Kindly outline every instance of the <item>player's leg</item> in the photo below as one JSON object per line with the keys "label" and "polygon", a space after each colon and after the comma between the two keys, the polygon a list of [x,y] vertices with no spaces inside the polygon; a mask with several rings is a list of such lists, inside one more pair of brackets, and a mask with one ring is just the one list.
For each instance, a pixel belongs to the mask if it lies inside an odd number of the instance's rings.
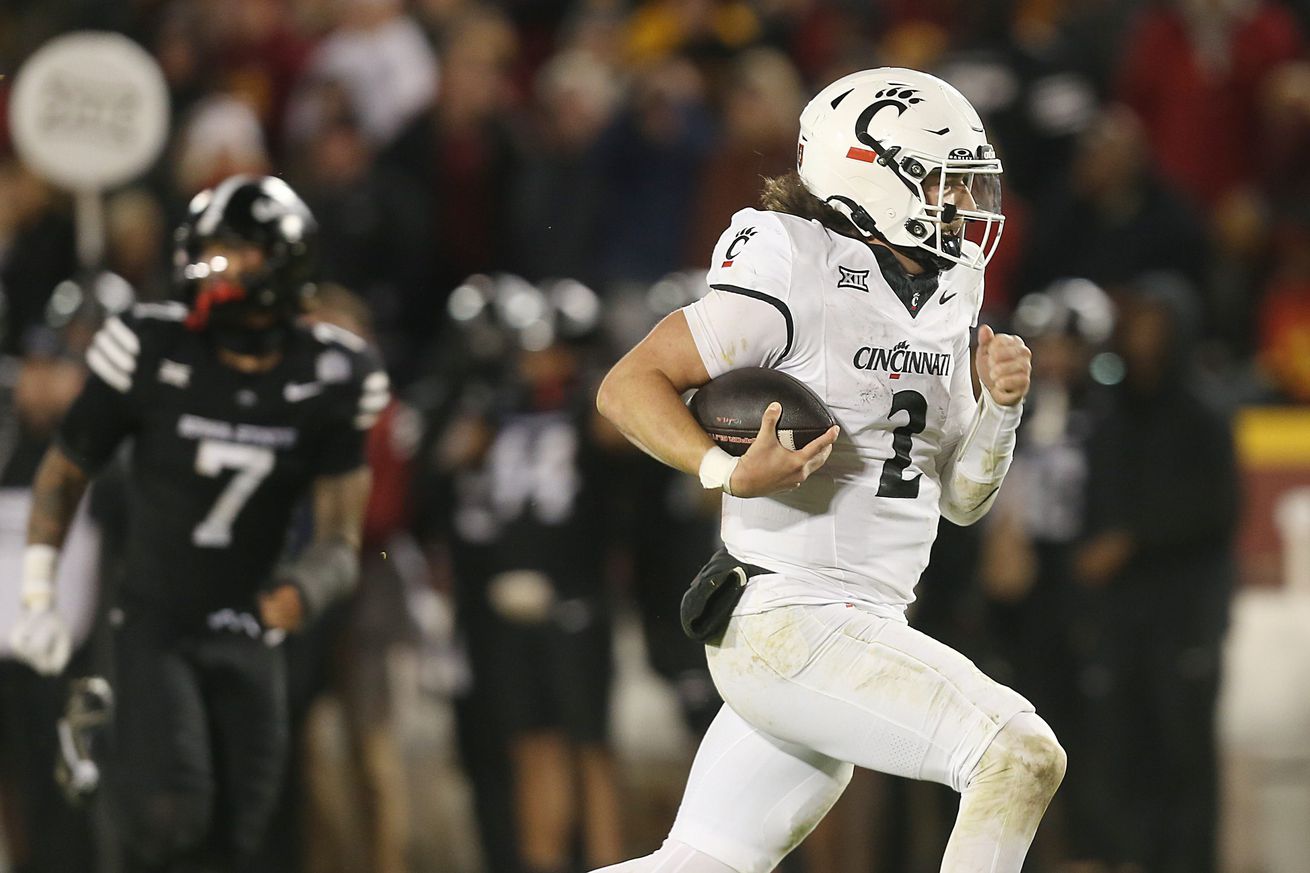
{"label": "player's leg", "polygon": [[115,630],[115,712],[112,749],[107,770],[107,787],[129,870],[163,870],[203,846],[211,826],[214,790],[209,732],[200,687],[200,679],[185,652],[185,644],[168,634],[158,619],[130,612],[124,624]]}
{"label": "player's leg", "polygon": [[1047,806],[1064,774],[1064,756],[1050,727],[1033,712],[1020,712],[1012,717],[991,742],[970,774],[961,794],[959,813],[943,858],[942,873],[1019,871]]}
{"label": "player's leg", "polygon": [[513,804],[520,866],[530,873],[552,873],[567,867],[576,820],[577,802],[572,756],[566,733],[559,723],[552,698],[550,629],[544,622],[514,622],[498,615],[487,627],[493,643],[486,669],[478,678],[491,688],[498,718],[507,735],[508,755],[512,766]]}
{"label": "player's leg", "polygon": [[577,815],[577,801],[573,758],[566,735],[558,727],[518,732],[510,741],[510,754],[514,772],[515,804],[523,869],[529,873],[559,873],[567,867]]}
{"label": "player's leg", "polygon": [[569,742],[570,777],[576,786],[578,827],[581,837],[583,867],[607,866],[624,857],[622,834],[622,806],[619,800],[617,769],[609,742],[609,719],[613,673],[612,625],[602,606],[591,598],[578,598],[558,604],[556,623],[549,629],[550,681],[554,713]]}
{"label": "player's leg", "polygon": [[[350,755],[350,789],[360,797],[370,873],[401,873],[408,868],[407,852],[410,840],[407,776],[396,710],[397,702],[391,683],[390,666],[398,629],[410,623],[399,581],[390,563],[375,557],[365,558],[362,583],[352,605],[344,642],[351,656],[339,660],[336,679],[340,695]],[[321,753],[319,761],[306,767],[306,794],[315,795],[314,777],[331,777],[330,755]],[[317,829],[306,828],[305,840],[307,852],[320,847],[334,823],[321,814]],[[305,866],[316,869],[307,857]]]}
{"label": "player's leg", "polygon": [[1158,635],[1147,647],[1149,662],[1140,665],[1150,698],[1134,719],[1146,722],[1150,751],[1161,776],[1157,789],[1161,802],[1156,825],[1145,862],[1150,870],[1165,873],[1212,873],[1217,869],[1218,769],[1216,710],[1222,662],[1221,639],[1218,631],[1209,636],[1193,625]]}
{"label": "player's leg", "polygon": [[210,636],[204,642],[201,655],[204,667],[206,698],[220,768],[222,813],[219,818],[223,831],[219,836],[222,847],[233,859],[237,870],[257,853],[275,809],[286,770],[289,736],[286,666],[283,651],[240,634]]}
{"label": "player's leg", "polygon": [[1041,719],[1014,717],[1033,708],[1020,695],[990,680],[962,655],[903,624],[840,605],[783,609],[735,618],[720,646],[709,649],[711,669],[726,700],[746,719],[775,736],[833,757],[883,772],[944,783],[962,792],[962,811],[969,814],[991,802],[991,815],[1005,826],[999,830],[971,829],[972,817],[962,818],[954,831],[944,873],[1018,873],[1040,818],[1063,773],[1064,754]]}
{"label": "player's leg", "polygon": [[852,766],[808,750],[775,740],[744,721],[725,705],[709,728],[696,754],[676,821],[665,844],[654,854],[603,869],[608,873],[766,873],[803,840],[838,799],[851,778]]}

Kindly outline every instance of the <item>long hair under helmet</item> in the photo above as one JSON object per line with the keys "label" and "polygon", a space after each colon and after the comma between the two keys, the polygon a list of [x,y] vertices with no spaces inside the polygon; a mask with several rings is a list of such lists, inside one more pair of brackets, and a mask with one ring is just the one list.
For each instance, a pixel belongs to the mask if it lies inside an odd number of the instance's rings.
{"label": "long hair under helmet", "polygon": [[[945,270],[957,264],[981,270],[994,254],[1003,226],[999,180],[1003,170],[976,111],[957,89],[938,78],[915,70],[887,67],[847,75],[823,89],[801,112],[797,172],[810,192],[847,217],[863,236],[882,240],[923,265]],[[937,185],[942,193],[938,204],[930,204],[925,193]]]}

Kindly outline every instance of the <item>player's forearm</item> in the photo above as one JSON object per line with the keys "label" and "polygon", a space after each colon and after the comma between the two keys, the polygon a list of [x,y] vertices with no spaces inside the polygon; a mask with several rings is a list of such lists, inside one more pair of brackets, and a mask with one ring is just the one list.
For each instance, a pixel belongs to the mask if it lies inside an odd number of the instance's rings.
{"label": "player's forearm", "polygon": [[991,507],[1013,459],[1017,430],[1022,414],[1022,403],[1009,406],[998,405],[984,389],[969,427],[944,470],[940,505],[943,516],[956,524],[969,525],[981,519]]}
{"label": "player's forearm", "polygon": [[315,482],[313,493],[315,537],[299,558],[282,571],[281,578],[297,587],[300,591],[306,616],[311,617],[320,613],[334,601],[349,594],[358,582],[360,549],[364,516],[371,487],[371,474],[366,466],[341,475],[322,477]]}
{"label": "player's forearm", "polygon": [[357,551],[361,545],[364,519],[372,483],[371,471],[366,466],[340,475],[320,477],[315,483],[313,491],[315,542],[340,542],[349,546]]}
{"label": "player's forearm", "polygon": [[690,474],[699,474],[702,461],[714,446],[712,441],[696,422],[682,401],[683,392],[704,385],[710,378],[694,341],[684,312],[680,310],[667,316],[611,369],[600,387],[597,404],[600,413],[609,420],[636,446],[663,463]]}
{"label": "player's forearm", "polygon": [[625,360],[616,365],[604,380],[598,393],[597,404],[600,413],[618,428],[628,440],[652,457],[673,468],[695,475],[705,455],[714,445],[689,412],[676,385],[663,372]]}
{"label": "player's forearm", "polygon": [[89,480],[84,471],[55,446],[48,449],[36,474],[32,494],[32,503],[27,532],[28,545],[40,545],[60,549],[63,544]]}

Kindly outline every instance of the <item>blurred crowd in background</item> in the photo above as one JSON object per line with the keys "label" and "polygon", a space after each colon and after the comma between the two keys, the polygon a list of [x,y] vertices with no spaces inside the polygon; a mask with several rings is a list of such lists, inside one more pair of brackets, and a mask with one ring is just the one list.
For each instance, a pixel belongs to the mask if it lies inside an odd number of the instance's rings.
{"label": "blurred crowd in background", "polygon": [[[171,92],[174,124],[165,156],[142,182],[109,194],[103,270],[79,272],[70,202],[22,166],[0,132],[0,367],[8,405],[0,431],[0,486],[24,489],[58,417],[78,388],[88,319],[170,293],[171,233],[192,195],[233,173],[278,173],[301,193],[320,221],[323,289],[313,315],[366,334],[381,350],[398,393],[370,440],[375,479],[360,592],[292,645],[300,749],[268,851],[268,871],[567,873],[652,850],[669,823],[694,739],[718,706],[700,650],[679,635],[677,597],[715,543],[717,506],[690,480],[647,460],[593,414],[592,389],[608,365],[666,313],[703,293],[705,261],[735,210],[756,204],[762,179],[794,168],[798,112],[817,88],[852,70],[887,64],[929,70],[954,83],[980,111],[1005,164],[1005,238],[988,272],[983,319],[1034,346],[1035,378],[1015,466],[994,514],[975,530],[944,526],[911,619],[1032,699],[1069,749],[1070,771],[1028,867],[1034,871],[1215,871],[1218,792],[1214,714],[1234,573],[1232,541],[1240,506],[1229,413],[1237,403],[1310,403],[1310,3],[1303,0],[503,0],[6,0],[0,12],[0,104],[10,75],[46,39],[73,28],[116,29],[138,40],[160,62]],[[63,694],[6,665],[0,731],[5,843],[13,870],[112,870],[92,806],[66,807],[54,790],[39,716]],[[788,865],[806,873],[935,870],[953,815],[950,792],[867,777]],[[113,525],[107,523],[105,578],[112,585]],[[674,703],[681,720],[660,720],[658,702]]]}

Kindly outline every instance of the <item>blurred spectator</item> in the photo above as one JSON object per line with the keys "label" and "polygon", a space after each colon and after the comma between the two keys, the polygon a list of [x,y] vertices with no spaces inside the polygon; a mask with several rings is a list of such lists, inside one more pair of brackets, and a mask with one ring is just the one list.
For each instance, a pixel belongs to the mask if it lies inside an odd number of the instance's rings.
{"label": "blurred spectator", "polygon": [[1152,169],[1145,132],[1133,113],[1120,106],[1104,111],[1081,138],[1065,187],[1051,193],[1035,210],[1039,220],[1034,224],[1021,288],[1040,288],[1061,277],[1077,275],[1107,286],[1121,283],[1147,270],[1170,269],[1199,280],[1206,266],[1204,232],[1187,203],[1157,178]]}
{"label": "blurred spectator", "polygon": [[[614,72],[615,83],[624,87],[628,76],[627,61],[623,49],[623,30],[626,23],[622,9],[612,7],[602,2],[589,2],[580,7],[561,34],[557,54],[568,55],[580,51]],[[624,97],[630,93],[625,88]]]}
{"label": "blurred spectator", "polygon": [[1082,691],[1096,594],[1078,585],[1073,566],[1075,547],[1083,528],[1088,477],[1086,447],[1091,424],[1089,401],[1093,355],[1105,347],[1113,327],[1114,308],[1104,291],[1084,279],[1066,279],[1018,301],[1011,327],[1033,350],[1033,379],[1015,457],[1006,485],[986,521],[979,565],[979,578],[988,600],[992,634],[1016,687],[1042,711],[1070,754],[1070,767],[1047,821],[1075,859],[1095,857],[1098,847],[1095,804],[1103,800],[1090,790],[1097,782],[1085,754],[1087,707]]}
{"label": "blurred spectator", "polygon": [[[712,136],[711,117],[705,102],[704,81],[696,67],[686,60],[668,60],[643,71],[634,83],[631,103],[604,140],[601,168],[614,204],[614,219],[607,224],[601,255],[606,278],[612,281],[652,282],[683,265],[686,258],[688,217],[693,213],[697,185]],[[695,257],[694,266],[703,267],[706,252]]]}
{"label": "blurred spectator", "polygon": [[1096,860],[1140,863],[1148,873],[1215,873],[1218,789],[1215,708],[1220,677],[1221,645],[1227,625],[1234,570],[1232,541],[1238,512],[1237,471],[1228,418],[1197,393],[1191,370],[1197,315],[1190,290],[1175,278],[1158,274],[1137,280],[1121,312],[1115,347],[1123,364],[1122,381],[1107,391],[1089,438],[1086,538],[1075,556],[1075,570],[1084,583],[1105,592],[1105,613],[1088,681],[1094,699],[1088,713],[1088,767],[1108,782],[1097,809],[1104,817]]}
{"label": "blurred spectator", "polygon": [[492,712],[508,742],[521,868],[528,873],[548,873],[571,869],[576,845],[587,870],[614,862],[622,855],[617,788],[607,734],[612,667],[610,610],[604,588],[605,529],[604,490],[593,433],[594,401],[578,349],[561,333],[564,324],[594,325],[600,310],[593,295],[580,285],[556,286],[550,296],[514,276],[494,282],[470,281],[451,297],[452,316],[471,327],[491,308],[509,343],[507,366],[494,382],[469,385],[461,417],[447,428],[437,450],[453,484],[452,527],[455,583],[464,589],[461,623],[470,640],[475,683],[491,696]]}
{"label": "blurred spectator", "polygon": [[212,186],[231,175],[243,173],[255,175],[265,174],[270,170],[271,160],[257,115],[246,102],[231,96],[217,95],[203,99],[194,106],[178,134],[174,167],[174,187],[180,201],[175,208],[179,213],[193,195]]}
{"label": "blurred spectator", "polygon": [[1280,398],[1300,403],[1310,403],[1310,212],[1303,203],[1299,209],[1279,216],[1275,223],[1277,267],[1259,308],[1259,362]]}
{"label": "blurred spectator", "polygon": [[998,38],[977,44],[979,34],[973,34],[973,42],[942,61],[938,71],[960,87],[986,121],[989,135],[998,141],[1004,162],[1006,185],[1030,199],[1043,196],[1066,172],[1079,137],[1096,117],[1099,99],[1093,47],[1079,28],[1087,14],[1080,4],[1066,2],[1016,3],[1006,19],[995,23]]}
{"label": "blurred spectator", "polygon": [[635,67],[640,68],[679,56],[703,60],[722,59],[754,42],[761,35],[761,25],[751,5],[741,0],[647,0],[635,9],[629,20],[625,43],[628,60]]}
{"label": "blurred spectator", "polygon": [[110,197],[106,206],[106,268],[118,275],[134,289],[136,298],[144,301],[164,299],[168,295],[170,278],[165,254],[170,243],[162,208],[158,201],[144,189],[132,188],[118,192]]}
{"label": "blurred spectator", "polygon": [[0,323],[4,329],[0,341],[0,353],[13,354],[20,352],[25,332],[43,321],[46,303],[57,283],[74,275],[76,268],[72,222],[63,211],[53,190],[17,162],[0,160],[0,309],[4,310]]}
{"label": "blurred spectator", "polygon": [[1303,49],[1302,35],[1294,17],[1280,0],[1173,0],[1146,8],[1129,37],[1118,81],[1120,97],[1138,113],[1144,123],[1147,141],[1164,176],[1199,203],[1215,204],[1235,186],[1256,178],[1260,169],[1252,154],[1263,137],[1259,122],[1259,97],[1267,76],[1282,63],[1296,57]]}
{"label": "blurred spectator", "polygon": [[300,188],[319,222],[321,274],[327,279],[358,290],[371,313],[372,331],[394,382],[403,385],[415,375],[435,325],[438,303],[433,297],[432,265],[428,254],[432,237],[430,208],[423,195],[390,167],[374,163],[374,150],[345,107],[325,111],[337,89],[325,88],[319,95],[325,110],[322,124],[304,146]]}
{"label": "blurred spectator", "polygon": [[435,335],[442,301],[465,276],[506,266],[512,258],[506,244],[510,186],[518,165],[518,147],[507,116],[513,99],[508,69],[517,48],[517,36],[502,13],[487,8],[468,11],[451,24],[442,45],[442,88],[434,108],[412,121],[380,156],[380,163],[404,177],[427,201],[432,212],[426,272],[433,277],[432,307],[414,327],[425,336]]}
{"label": "blurred spectator", "polygon": [[431,42],[438,46],[443,45],[453,27],[472,10],[476,9],[480,4],[479,0],[413,0],[409,5],[413,14],[428,35]]}
{"label": "blurred spectator", "polygon": [[[418,24],[406,14],[401,0],[339,0],[339,27],[312,52],[303,80],[311,86],[324,82],[338,83],[344,88],[351,112],[373,148],[384,148],[413,118],[430,106],[438,88],[437,58]],[[305,142],[319,126],[311,116],[317,107],[314,102],[301,99],[292,104],[288,122],[294,138]]]}
{"label": "blurred spectator", "polygon": [[829,69],[834,60],[852,55],[851,45],[862,41],[860,9],[812,0],[770,0],[757,4],[762,20],[763,34],[762,41],[786,52],[807,82],[830,81]]}
{"label": "blurred spectator", "polygon": [[1304,155],[1310,152],[1310,61],[1303,57],[1281,65],[1266,77],[1260,101],[1262,135],[1257,143],[1262,153],[1258,163],[1263,170],[1262,191],[1279,207],[1300,204],[1310,198],[1310,167],[1305,164]]}
{"label": "blurred spectator", "polygon": [[309,40],[295,30],[289,12],[290,0],[200,0],[204,3],[206,35],[212,40],[217,88],[241,100],[251,107],[276,151],[281,144],[281,135],[286,106],[295,82],[301,73],[308,55]]}
{"label": "blurred spectator", "polygon": [[1271,204],[1255,187],[1234,188],[1210,214],[1209,245],[1205,258],[1207,265],[1204,276],[1207,309],[1204,330],[1205,336],[1221,339],[1227,360],[1218,362],[1222,367],[1238,357],[1247,358],[1255,351],[1259,300],[1274,264]]}
{"label": "blurred spectator", "polygon": [[946,28],[925,18],[911,17],[894,25],[877,30],[876,52],[879,66],[905,67],[915,69],[935,69],[951,45],[951,32]]}
{"label": "blurred spectator", "polygon": [[604,228],[609,218],[609,193],[598,170],[600,138],[612,120],[622,93],[613,71],[588,52],[576,49],[556,55],[540,72],[537,78],[534,131],[511,196],[514,206],[509,217],[513,230],[515,259],[521,272],[532,281],[569,276],[593,284],[601,277],[597,268]]}
{"label": "blurred spectator", "polygon": [[210,93],[213,67],[202,0],[181,0],[177,2],[157,4],[148,18],[150,33],[146,43],[159,63],[170,93],[171,109],[175,120],[186,116],[192,106]]}
{"label": "blurred spectator", "polygon": [[763,178],[782,175],[794,169],[796,160],[797,122],[804,100],[804,88],[794,65],[786,56],[774,49],[757,48],[738,55],[721,90],[722,131],[704,162],[686,263],[702,265],[738,208],[759,201]]}

